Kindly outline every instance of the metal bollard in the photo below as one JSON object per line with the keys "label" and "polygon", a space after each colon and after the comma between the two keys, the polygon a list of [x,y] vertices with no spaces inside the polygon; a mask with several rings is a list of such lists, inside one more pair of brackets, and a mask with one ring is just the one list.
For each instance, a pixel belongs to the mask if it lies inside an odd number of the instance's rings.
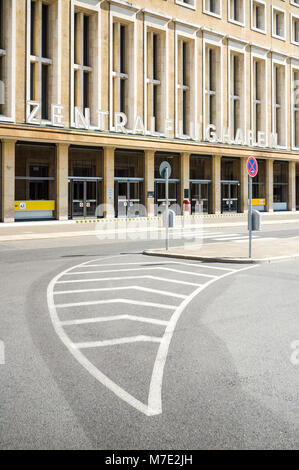
{"label": "metal bollard", "polygon": [[[169,223],[168,227],[171,228],[173,228],[175,225],[175,218],[176,216],[174,211],[173,210],[169,210],[168,213],[168,219]],[[163,223],[165,227],[166,225],[166,210],[163,214]]]}
{"label": "metal bollard", "polygon": [[260,212],[256,210],[252,210],[252,230],[255,231],[261,231],[261,214]]}

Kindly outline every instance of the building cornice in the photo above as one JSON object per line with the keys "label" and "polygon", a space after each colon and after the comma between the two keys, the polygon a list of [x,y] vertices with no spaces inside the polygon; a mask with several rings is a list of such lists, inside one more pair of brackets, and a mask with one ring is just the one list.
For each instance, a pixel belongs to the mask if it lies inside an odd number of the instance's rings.
{"label": "building cornice", "polygon": [[299,161],[299,156],[295,150],[277,149],[264,148],[241,146],[235,146],[227,144],[217,144],[217,146],[213,143],[181,140],[173,138],[165,138],[157,139],[153,137],[145,136],[125,136],[118,134],[104,132],[69,129],[58,129],[35,126],[34,127],[21,124],[17,125],[13,125],[1,123],[0,128],[1,140],[37,142],[51,143],[60,144],[60,143],[78,145],[84,145],[102,147],[129,148],[143,150],[147,150],[152,149],[154,143],[156,151],[175,151],[180,153],[184,152],[197,153],[218,154],[232,156],[240,156],[240,150],[244,157],[254,155],[258,158],[269,158]]}
{"label": "building cornice", "polygon": [[118,6],[120,6],[134,10],[138,11],[143,11],[143,9],[139,6],[135,4],[128,2],[124,0],[107,0],[108,3]]}
{"label": "building cornice", "polygon": [[157,12],[147,8],[142,11],[146,14],[154,17],[161,18],[168,20],[172,20],[174,19],[170,16],[166,14],[161,12]]}

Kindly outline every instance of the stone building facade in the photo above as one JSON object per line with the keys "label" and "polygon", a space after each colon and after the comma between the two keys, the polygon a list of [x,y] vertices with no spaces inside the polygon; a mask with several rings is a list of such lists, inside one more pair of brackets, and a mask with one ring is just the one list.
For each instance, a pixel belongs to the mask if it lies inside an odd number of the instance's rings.
{"label": "stone building facade", "polygon": [[[159,173],[159,164],[166,159],[172,166],[169,191],[171,203],[181,207],[184,199],[190,199],[192,213],[227,213],[246,212],[248,208],[248,179],[246,171],[246,159],[253,154],[258,159],[259,172],[253,183],[254,204],[263,211],[295,211],[299,204],[299,0],[136,0],[136,4],[120,0],[0,0],[0,132],[1,154],[1,218],[3,222],[45,218],[63,220],[74,218],[157,215],[165,202],[164,182]],[[103,209],[95,210],[104,203]]]}

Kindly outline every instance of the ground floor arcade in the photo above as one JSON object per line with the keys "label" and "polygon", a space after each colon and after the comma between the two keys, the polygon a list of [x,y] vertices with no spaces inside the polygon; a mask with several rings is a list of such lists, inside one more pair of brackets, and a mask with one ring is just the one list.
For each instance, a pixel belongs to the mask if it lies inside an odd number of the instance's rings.
{"label": "ground floor arcade", "polygon": [[[211,153],[162,151],[153,149],[144,150],[106,146],[71,145],[64,143],[48,143],[7,140],[1,141],[1,220],[8,223],[17,220],[57,219],[62,220],[79,218],[157,216],[165,205],[165,183],[159,172],[160,163],[166,159],[170,164],[172,169],[169,184],[169,200],[177,214],[183,213],[183,200],[190,200],[191,214],[245,213],[248,208],[248,179],[246,169],[247,155],[223,155],[211,148]],[[299,161],[269,157],[258,158],[259,168],[258,176],[253,180],[253,192],[254,204],[259,211],[292,211],[299,210]]]}

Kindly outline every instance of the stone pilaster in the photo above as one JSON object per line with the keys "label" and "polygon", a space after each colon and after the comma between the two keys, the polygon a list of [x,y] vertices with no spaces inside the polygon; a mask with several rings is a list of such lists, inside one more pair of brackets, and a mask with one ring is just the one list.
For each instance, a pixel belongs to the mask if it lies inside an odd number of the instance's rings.
{"label": "stone pilaster", "polygon": [[213,213],[216,214],[220,214],[221,212],[221,155],[213,155],[212,160],[212,201]]}
{"label": "stone pilaster", "polygon": [[148,218],[154,216],[154,197],[148,197],[148,193],[150,192],[154,193],[154,161],[155,151],[151,150],[147,150],[146,152],[145,150],[145,202],[147,214]]}
{"label": "stone pilaster", "polygon": [[248,175],[246,166],[247,164],[247,157],[241,157],[241,176],[240,180],[241,184],[241,195],[240,193],[241,201],[241,212],[243,213],[247,213],[248,211]]}
{"label": "stone pilaster", "polygon": [[291,211],[296,211],[296,162],[294,161],[290,161],[289,164],[289,172],[288,199],[288,210]]}
{"label": "stone pilaster", "polygon": [[190,176],[190,153],[182,153],[181,156],[181,186],[180,184],[181,190],[181,210],[183,214],[183,200],[185,199],[184,194],[185,190],[188,190],[189,198],[190,200],[190,193],[189,195],[190,189],[190,184],[189,180]]}
{"label": "stone pilaster", "polygon": [[269,212],[273,212],[273,164],[273,160],[269,159],[270,160],[266,160],[266,211]]}
{"label": "stone pilaster", "polygon": [[68,220],[68,172],[68,157],[69,144],[57,144],[57,177],[56,175],[57,186],[56,211],[57,215],[56,216],[57,220]]}
{"label": "stone pilaster", "polygon": [[115,172],[114,167],[114,153],[115,149],[112,147],[104,147],[104,205],[105,203],[104,217],[115,217],[114,204],[114,176]]}
{"label": "stone pilaster", "polygon": [[15,140],[1,140],[2,148],[1,152],[2,158],[2,182],[1,186],[2,196],[2,221],[7,223],[10,222],[14,222],[15,218],[14,210],[15,194]]}

